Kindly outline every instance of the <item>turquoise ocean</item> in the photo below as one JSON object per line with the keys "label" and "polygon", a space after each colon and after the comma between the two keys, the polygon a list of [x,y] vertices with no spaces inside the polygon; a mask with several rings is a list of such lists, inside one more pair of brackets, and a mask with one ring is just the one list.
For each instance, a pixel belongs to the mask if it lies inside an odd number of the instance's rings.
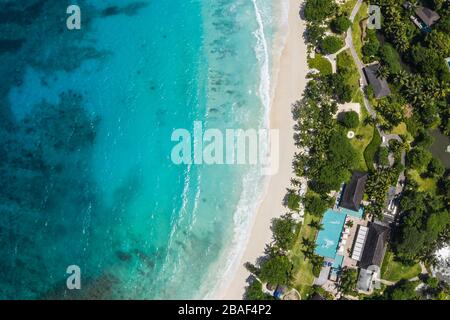
{"label": "turquoise ocean", "polygon": [[[70,1],[81,7],[81,30],[67,30],[65,25],[67,1],[55,0],[0,1],[0,74],[4,80],[0,90],[0,180],[0,299],[78,298],[101,299],[185,299],[213,297],[230,278],[238,256],[243,248],[252,218],[262,196],[265,181],[258,166],[196,165],[176,165],[171,161],[172,133],[177,128],[193,130],[194,121],[201,121],[205,129],[264,128],[268,126],[274,39],[284,19],[286,1],[256,0],[158,0],[146,1],[110,0]],[[82,290],[66,291],[66,267],[77,264],[81,270]]]}

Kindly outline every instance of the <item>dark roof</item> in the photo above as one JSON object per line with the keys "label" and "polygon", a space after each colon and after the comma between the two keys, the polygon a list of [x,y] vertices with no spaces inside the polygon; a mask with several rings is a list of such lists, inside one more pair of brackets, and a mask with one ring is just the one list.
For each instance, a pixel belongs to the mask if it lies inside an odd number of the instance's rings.
{"label": "dark roof", "polygon": [[386,79],[378,77],[377,74],[378,70],[381,66],[378,64],[373,64],[363,68],[367,81],[373,87],[375,99],[376,98],[378,99],[384,97],[390,94],[391,92],[387,82]]}
{"label": "dark roof", "polygon": [[386,249],[386,246],[389,234],[390,228],[381,224],[377,223],[369,223],[369,230],[367,238],[365,242],[364,248],[361,260],[359,264],[360,267],[366,269],[373,265],[380,267],[382,263]]}
{"label": "dark roof", "polygon": [[323,296],[316,292],[316,293],[313,294],[310,300],[326,300]]}
{"label": "dark roof", "polygon": [[440,16],[434,11],[425,7],[417,7],[415,10],[415,12],[420,19],[429,27],[433,25],[434,23],[440,19]]}
{"label": "dark roof", "polygon": [[351,181],[345,186],[344,193],[342,197],[340,206],[354,211],[359,211],[360,205],[363,198],[365,186],[368,176],[368,174],[363,172],[355,171],[352,176]]}

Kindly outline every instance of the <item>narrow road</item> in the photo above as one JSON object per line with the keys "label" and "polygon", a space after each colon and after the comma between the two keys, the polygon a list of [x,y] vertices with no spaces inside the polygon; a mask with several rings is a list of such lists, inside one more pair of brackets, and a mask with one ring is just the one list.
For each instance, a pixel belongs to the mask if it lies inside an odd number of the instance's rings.
{"label": "narrow road", "polygon": [[[359,57],[356,51],[353,43],[352,32],[352,25],[347,31],[347,35],[345,39],[346,47],[350,48],[351,54],[352,56],[361,78],[363,86],[367,86],[367,82],[363,72],[363,69],[364,65],[359,58]],[[354,22],[355,17],[359,10],[361,6],[362,2],[362,0],[358,0],[358,1],[353,9],[349,18],[352,23]],[[371,113],[368,108],[369,113],[373,114]]]}
{"label": "narrow road", "polygon": [[[363,64],[358,55],[354,46],[352,34],[352,26],[347,30],[347,34],[345,39],[346,47],[350,48],[351,55],[358,70],[361,79],[362,85],[360,88],[363,94],[363,98],[366,109],[373,119],[377,120],[377,115],[375,111],[368,100],[364,91],[364,87],[368,85],[363,69],[365,65]],[[382,130],[378,124],[375,125],[380,134],[383,138],[384,143],[387,144],[389,140],[396,140],[402,142],[403,140],[398,135],[394,134],[387,134]],[[355,17],[359,10],[363,1],[364,0],[358,0],[353,9],[349,18],[353,24]]]}
{"label": "narrow road", "polygon": [[[358,55],[354,46],[352,34],[352,26],[347,30],[347,34],[345,40],[346,47],[350,48],[351,55],[356,66],[361,80],[361,84],[360,89],[362,91],[363,101],[366,109],[370,115],[375,121],[375,125],[379,133],[382,138],[382,145],[387,147],[390,140],[396,140],[400,142],[404,142],[398,134],[386,134],[381,128],[377,122],[376,123],[377,116],[376,112],[371,105],[364,91],[364,89],[368,84],[363,70],[364,66]],[[349,18],[353,25],[353,23],[355,18],[362,4],[363,0],[358,0],[353,9],[351,13]],[[402,172],[399,177],[397,185],[401,184],[405,179],[404,171]],[[402,153],[401,160],[402,164],[405,165],[406,154],[404,150]]]}

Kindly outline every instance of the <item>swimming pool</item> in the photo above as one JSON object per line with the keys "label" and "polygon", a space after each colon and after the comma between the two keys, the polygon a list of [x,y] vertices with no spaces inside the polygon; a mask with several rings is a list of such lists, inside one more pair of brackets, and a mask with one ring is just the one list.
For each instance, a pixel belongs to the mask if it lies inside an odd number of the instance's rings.
{"label": "swimming pool", "polygon": [[351,210],[350,210],[346,208],[340,207],[341,213],[341,214],[348,215],[352,217],[356,217],[357,218],[362,219],[364,212],[364,208],[365,207],[361,206],[358,212]]}
{"label": "swimming pool", "polygon": [[335,259],[341,234],[345,223],[346,214],[341,212],[337,212],[329,208],[325,213],[322,220],[323,228],[319,233],[316,240],[316,246],[315,253],[321,256],[328,258]]}

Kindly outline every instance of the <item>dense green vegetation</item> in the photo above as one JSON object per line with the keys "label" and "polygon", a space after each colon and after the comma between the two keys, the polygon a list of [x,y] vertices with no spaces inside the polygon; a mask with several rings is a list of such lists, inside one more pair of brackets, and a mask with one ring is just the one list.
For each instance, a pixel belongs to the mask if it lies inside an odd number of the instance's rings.
{"label": "dense green vegetation", "polygon": [[378,54],[380,59],[383,64],[387,67],[390,74],[395,74],[399,72],[402,68],[400,62],[400,57],[398,53],[394,48],[393,46],[388,43],[386,43],[380,47]]}
{"label": "dense green vegetation", "polygon": [[333,1],[327,0],[307,0],[305,6],[304,11],[304,15],[306,20],[312,22],[321,22],[330,16],[336,9],[336,5]]}
{"label": "dense green vegetation", "polygon": [[318,217],[321,217],[326,210],[330,205],[330,201],[328,199],[324,199],[320,196],[309,193],[305,196],[304,203],[306,212]]}
{"label": "dense green vegetation", "polygon": [[299,210],[300,202],[300,197],[296,191],[292,189],[289,189],[286,197],[287,199],[287,200],[286,204],[289,209],[293,211],[297,211]]}
{"label": "dense green vegetation", "polygon": [[[339,130],[337,122],[332,116],[336,111],[336,105],[330,101],[332,96],[323,94],[330,90],[326,88],[326,83],[320,79],[314,81],[310,81],[305,93],[305,98],[294,105],[294,115],[297,120],[302,122],[302,126],[299,126],[295,137],[297,145],[302,146],[309,146],[309,154],[298,154],[295,159],[294,164],[296,171],[299,175],[306,175],[310,180],[309,184],[312,190],[320,194],[325,194],[332,190],[337,190],[342,182],[347,180],[355,163],[355,151],[348,140],[343,131]],[[315,102],[324,99],[323,103],[317,103]]]}
{"label": "dense green vegetation", "polygon": [[368,29],[370,30],[367,30],[365,42],[362,47],[362,52],[364,56],[363,59],[365,63],[368,63],[373,61],[377,59],[380,48],[380,43],[377,37],[376,36],[376,31],[372,29]]}
{"label": "dense green vegetation", "polygon": [[344,268],[341,272],[339,284],[339,291],[345,295],[353,293],[355,291],[358,278],[358,272],[356,269],[350,268]]}
{"label": "dense green vegetation", "polygon": [[366,184],[366,193],[368,197],[370,204],[366,207],[365,212],[366,215],[371,215],[376,218],[380,220],[383,218],[382,214],[384,209],[386,205],[387,194],[389,187],[395,185],[397,181],[398,175],[394,168],[379,168],[371,173]]}
{"label": "dense green vegetation", "polygon": [[274,298],[270,295],[263,292],[262,288],[262,284],[260,281],[256,280],[251,283],[247,289],[245,296],[247,300],[274,300]]}
{"label": "dense green vegetation", "polygon": [[378,115],[377,121],[382,129],[388,131],[392,130],[392,129],[400,124],[404,120],[403,107],[402,102],[397,101],[394,96],[390,96],[378,101],[376,108]]}
{"label": "dense green vegetation", "polygon": [[341,115],[339,120],[342,124],[344,126],[349,129],[353,129],[358,127],[359,125],[359,116],[357,112],[353,111],[348,111],[350,112],[346,112]]}
{"label": "dense green vegetation", "polygon": [[412,181],[408,181],[408,185],[401,200],[400,204],[402,215],[396,238],[393,245],[397,257],[403,261],[410,262],[419,259],[430,262],[434,261],[434,251],[437,246],[450,240],[450,214],[445,206],[448,206],[448,182],[445,186],[446,190],[442,190],[442,194],[437,195],[427,192],[418,191],[417,185]]}
{"label": "dense green vegetation", "polygon": [[[381,6],[384,27],[379,31],[389,43],[382,44],[377,52],[375,46],[365,53],[366,59],[373,57],[378,58],[387,71],[388,79],[396,90],[394,94],[397,102],[411,105],[422,127],[428,128],[438,124],[444,133],[450,133],[449,121],[448,94],[450,90],[450,75],[444,59],[450,55],[449,16],[449,6],[448,2],[436,5],[431,1],[427,2],[425,6],[432,7],[442,18],[433,25],[430,33],[422,32],[410,21],[409,16],[414,15],[413,11],[409,12],[402,7],[402,3],[394,0],[377,0],[372,2]],[[367,43],[376,42],[372,33],[368,32]],[[407,69],[401,64],[407,64]]]}
{"label": "dense green vegetation", "polygon": [[428,166],[432,157],[431,153],[424,149],[420,147],[417,147],[413,149],[408,153],[407,161],[408,159],[408,164],[411,168],[421,170],[427,166]]}
{"label": "dense green vegetation", "polygon": [[344,46],[344,41],[342,38],[335,36],[326,36],[321,40],[319,45],[322,51],[326,54],[331,54],[335,53]]}
{"label": "dense green vegetation", "polygon": [[296,234],[298,230],[297,225],[293,219],[292,219],[291,215],[288,214],[274,220],[272,223],[272,227],[273,237],[278,248],[285,251],[290,249],[293,245],[296,238]]}
{"label": "dense green vegetation", "polygon": [[292,264],[287,256],[281,255],[271,252],[268,256],[267,260],[262,263],[258,273],[257,274],[260,279],[265,282],[276,285],[278,284],[285,285],[290,283],[291,277]]}
{"label": "dense green vegetation", "polygon": [[322,288],[322,287],[315,285],[308,290],[308,295],[311,299],[315,294],[318,294],[324,298],[326,300],[334,300],[334,299],[333,295]]}
{"label": "dense green vegetation", "polygon": [[385,290],[383,297],[388,300],[417,300],[419,299],[419,295],[415,290],[418,284],[417,282],[413,282],[405,280],[402,280],[395,285]]}
{"label": "dense green vegetation", "polygon": [[352,24],[348,17],[343,15],[340,15],[336,17],[331,21],[330,26],[333,31],[338,34],[341,34],[348,30],[349,28]]}
{"label": "dense green vegetation", "polygon": [[[398,0],[375,0],[370,3],[380,5],[383,17],[383,28],[377,31],[364,29],[363,24],[358,24],[366,16],[364,3],[352,26],[355,46],[364,63],[380,61],[379,75],[387,79],[392,93],[383,99],[375,100],[371,86],[365,88],[366,95],[377,114],[376,120],[371,118],[362,104],[361,119],[357,114],[347,113],[336,118],[337,104],[351,101],[363,103],[358,71],[349,52],[344,51],[337,56],[337,72],[333,74],[329,63],[320,53],[308,61],[310,67],[318,69],[321,74],[314,75],[307,85],[302,99],[293,106],[293,114],[297,124],[295,128],[295,142],[299,149],[293,163],[296,175],[307,178],[309,189],[303,199],[298,196],[298,181],[293,178],[293,188],[288,190],[285,202],[291,211],[298,212],[303,202],[305,210],[304,222],[301,226],[295,223],[289,215],[273,221],[274,244],[267,248],[267,258],[258,266],[248,265],[249,270],[263,282],[288,285],[297,289],[303,299],[315,293],[327,296],[321,288],[312,287],[314,276],[318,275],[324,260],[315,254],[315,237],[322,226],[320,222],[324,212],[332,203],[327,194],[348,180],[354,169],[369,170],[365,199],[369,202],[364,213],[371,218],[382,219],[389,187],[395,186],[404,171],[406,184],[400,199],[398,224],[394,228],[389,251],[382,267],[383,278],[397,283],[393,286],[376,290],[373,299],[419,299],[425,295],[438,299],[448,299],[450,295],[449,287],[433,278],[426,279],[425,294],[415,290],[419,282],[401,280],[414,278],[420,271],[419,260],[429,264],[435,262],[433,252],[442,244],[450,241],[450,215],[449,210],[450,188],[449,174],[442,165],[428,150],[433,141],[428,131],[437,127],[445,134],[450,134],[448,98],[450,77],[444,58],[450,55],[450,18],[448,2],[429,0],[426,4],[442,16],[429,33],[421,32],[409,19],[413,12],[406,12]],[[334,53],[344,46],[342,36],[331,36],[326,31],[330,29],[336,34],[342,34],[351,25],[347,17],[356,2],[352,1],[338,8],[332,0],[307,0],[304,12],[307,22],[307,40],[313,48],[326,54]],[[358,271],[345,268],[340,275],[339,292],[346,294],[354,293]],[[380,131],[399,135],[383,145]],[[260,284],[254,284],[254,297],[264,298]],[[345,136],[349,129],[355,130],[356,137],[350,140]]]}
{"label": "dense green vegetation", "polygon": [[378,149],[377,156],[377,161],[378,165],[385,167],[389,166],[389,158],[388,160],[389,154],[389,149],[386,147],[381,147]]}

